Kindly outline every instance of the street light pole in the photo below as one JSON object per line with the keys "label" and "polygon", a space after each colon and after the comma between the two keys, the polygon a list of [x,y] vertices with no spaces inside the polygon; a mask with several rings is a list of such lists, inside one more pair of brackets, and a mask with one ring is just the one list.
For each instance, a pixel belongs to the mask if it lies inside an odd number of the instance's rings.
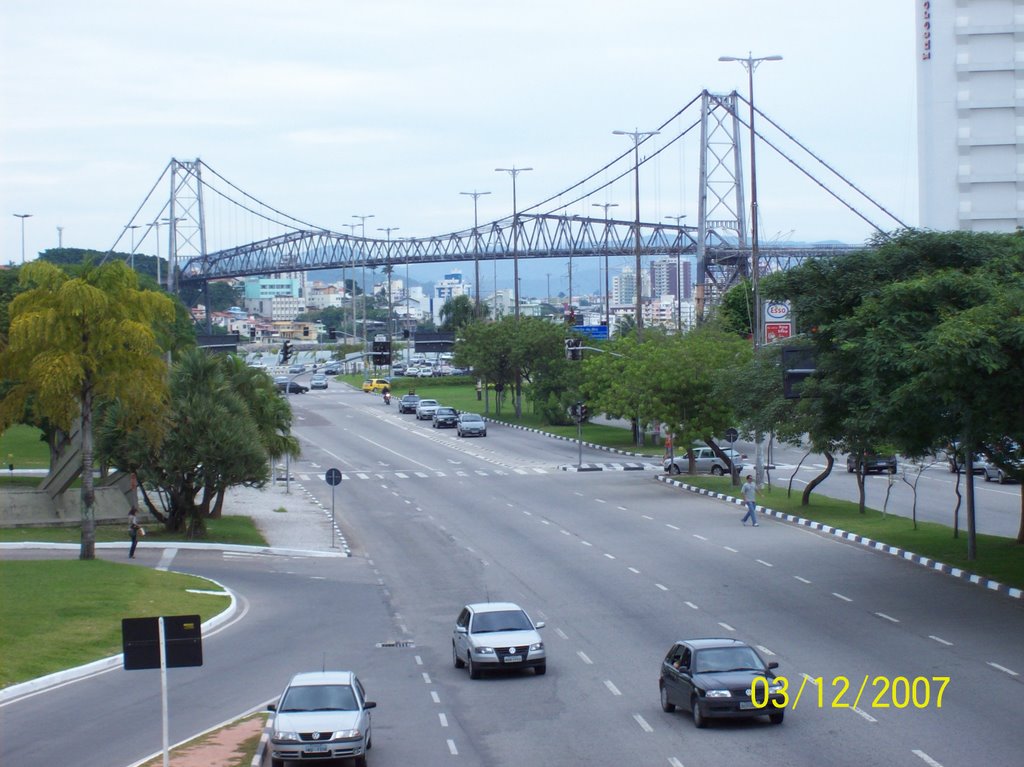
{"label": "street light pole", "polygon": [[21,213],[12,215],[21,219],[21,262],[23,266],[26,262],[25,253],[25,220],[28,218],[33,216],[33,214]]}
{"label": "street light pole", "polygon": [[[353,273],[352,287],[353,289],[349,295],[351,308],[352,325],[350,337],[355,338],[356,322],[356,308],[354,286],[355,281]],[[343,285],[346,291],[348,290],[347,271],[347,267],[343,267]],[[347,223],[342,225],[350,228],[350,236],[354,238],[354,231],[358,224]]]}
{"label": "street light pole", "polygon": [[641,253],[640,217],[639,206],[640,202],[639,193],[639,146],[642,141],[660,133],[660,131],[643,131],[635,130],[631,132],[615,130],[612,134],[628,136],[633,139],[634,145],[635,193],[635,263],[636,275],[635,318],[637,341],[641,341],[643,324],[642,311],[642,286]]}
{"label": "street light pole", "polygon": [[130,267],[134,273],[135,268],[134,266],[135,244],[135,230],[141,228],[141,225],[134,225],[134,224],[127,227],[131,233],[131,242],[130,263]]}
{"label": "street light pole", "polygon": [[495,172],[508,172],[512,179],[513,197],[512,240],[514,270],[514,316],[517,321],[520,316],[520,303],[518,257],[518,220],[516,186],[516,179],[520,172],[533,171],[533,167],[516,168],[513,164],[512,168],[496,168]]}
{"label": "street light pole", "polygon": [[[677,250],[677,270],[675,291],[677,300],[676,304],[677,324],[677,333],[682,333],[681,312],[681,296],[682,292],[681,273],[681,254]],[[677,216],[666,216],[666,219],[675,221],[677,226],[681,226],[682,219],[687,218],[685,214]]]}
{"label": "street light pole", "polygon": [[609,328],[609,334],[611,329],[610,322],[610,285],[609,266],[608,247],[609,209],[612,207],[617,207],[618,203],[592,203],[593,206],[604,208],[605,222],[604,242],[605,252],[605,281],[604,285],[605,291],[605,325]]}
{"label": "street light pole", "polygon": [[[366,295],[365,282],[365,263],[362,267],[361,278],[363,297],[362,295],[363,318],[363,332],[364,346],[363,350],[365,353],[368,342],[367,329]],[[365,248],[365,223],[366,219],[374,217],[374,214],[368,214],[366,215],[353,215],[353,218],[360,219],[361,231],[361,236],[364,242],[363,245]]]}
{"label": "street light pole", "polygon": [[[747,57],[720,56],[719,61],[727,62],[732,61],[738,62],[746,69],[748,76],[749,108],[750,155],[751,171],[751,225],[752,229],[751,248],[751,276],[753,295],[753,313],[752,324],[753,343],[755,354],[762,344],[762,329],[763,323],[759,284],[760,264],[759,259],[757,183],[756,182],[755,127],[755,116],[753,74],[758,65],[765,61],[781,61],[783,56],[777,55],[754,57],[749,53]],[[755,453],[755,463],[756,483],[761,486],[764,474],[763,435],[759,431],[755,435],[756,446]]]}
{"label": "street light pole", "polygon": [[[386,325],[386,331],[389,343],[393,337],[392,315],[393,313],[392,290],[392,274],[393,268],[391,262],[391,232],[399,229],[399,227],[382,227],[377,230],[386,232],[387,237],[386,260],[387,287],[388,311]],[[389,356],[389,374],[391,365]]]}
{"label": "street light pole", "polygon": [[472,196],[474,205],[474,226],[473,230],[474,244],[475,282],[474,288],[475,298],[475,313],[479,319],[480,314],[480,277],[479,258],[480,252],[479,243],[478,220],[478,197],[492,193],[488,191],[474,191],[470,192],[459,192],[460,195]]}
{"label": "street light pole", "polygon": [[57,226],[58,240],[58,249],[63,249],[63,234],[64,226]]}

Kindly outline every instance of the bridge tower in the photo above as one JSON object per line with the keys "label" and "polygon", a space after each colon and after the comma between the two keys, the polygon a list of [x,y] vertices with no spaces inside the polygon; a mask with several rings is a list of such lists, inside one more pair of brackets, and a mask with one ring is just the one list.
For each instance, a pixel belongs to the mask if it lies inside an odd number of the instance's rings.
{"label": "bridge tower", "polygon": [[[741,126],[737,109],[739,100],[736,91],[724,95],[712,94],[705,90],[701,100],[698,214],[696,307],[697,317],[703,317],[705,307],[718,304],[723,293],[741,278],[750,275],[750,264],[745,251],[748,246],[747,224],[740,136]],[[739,248],[740,253],[734,256],[710,257],[707,251],[708,245],[726,245]]]}
{"label": "bridge tower", "polygon": [[205,256],[207,252],[200,160],[184,161],[172,158],[170,166],[170,193],[168,218],[169,228],[169,246],[167,288],[168,292],[177,292],[179,260]]}

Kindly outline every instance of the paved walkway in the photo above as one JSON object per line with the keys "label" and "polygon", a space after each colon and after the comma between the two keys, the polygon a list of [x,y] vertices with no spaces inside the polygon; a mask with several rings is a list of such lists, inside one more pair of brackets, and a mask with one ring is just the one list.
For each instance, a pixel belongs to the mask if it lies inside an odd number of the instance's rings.
{"label": "paved walkway", "polygon": [[336,524],[333,537],[330,505],[324,506],[306,489],[305,484],[292,481],[287,493],[284,481],[261,489],[240,487],[232,489],[226,497],[223,514],[247,516],[252,519],[271,547],[317,551],[333,551],[349,556],[350,552],[346,541]]}

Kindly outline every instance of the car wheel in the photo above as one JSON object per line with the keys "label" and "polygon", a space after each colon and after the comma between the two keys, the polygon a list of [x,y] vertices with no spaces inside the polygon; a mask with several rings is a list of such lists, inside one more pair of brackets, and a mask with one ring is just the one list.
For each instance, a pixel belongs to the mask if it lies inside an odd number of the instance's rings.
{"label": "car wheel", "polygon": [[676,706],[670,702],[668,696],[667,689],[663,683],[660,687],[660,694],[661,706],[663,710],[668,713],[675,711]]}
{"label": "car wheel", "polygon": [[773,725],[777,725],[783,723],[784,719],[784,711],[779,711],[769,715],[769,720]]}
{"label": "car wheel", "polygon": [[471,679],[479,679],[481,675],[480,669],[472,660],[471,655],[467,655],[467,663],[469,671],[469,675]]}
{"label": "car wheel", "polygon": [[355,767],[367,767],[367,758],[365,754],[356,757],[354,761]]}
{"label": "car wheel", "polygon": [[673,463],[669,467],[669,473],[673,475],[678,475],[682,472],[680,468],[677,464]]}
{"label": "car wheel", "polygon": [[724,468],[720,466],[716,465],[711,468],[711,473],[716,476],[722,476],[724,473]]}
{"label": "car wheel", "polygon": [[465,667],[465,663],[458,655],[456,647],[454,641],[452,644],[453,664],[455,668],[460,669]]}
{"label": "car wheel", "polygon": [[851,463],[848,460],[847,465],[847,472],[850,473],[854,473],[855,471],[855,466]]}
{"label": "car wheel", "polygon": [[546,662],[535,667],[535,674],[538,676],[546,674]]}
{"label": "car wheel", "polygon": [[990,482],[992,481],[991,477],[987,471],[985,472],[984,473],[984,478],[985,482]]}
{"label": "car wheel", "polygon": [[705,728],[707,724],[707,721],[700,708],[697,696],[695,694],[691,699],[691,710],[694,726],[699,729]]}
{"label": "car wheel", "polygon": [[366,750],[371,750],[373,745],[372,736],[372,730],[368,729],[367,733]]}
{"label": "car wheel", "polygon": [[482,437],[486,437],[487,436],[487,432],[485,430],[481,435]]}

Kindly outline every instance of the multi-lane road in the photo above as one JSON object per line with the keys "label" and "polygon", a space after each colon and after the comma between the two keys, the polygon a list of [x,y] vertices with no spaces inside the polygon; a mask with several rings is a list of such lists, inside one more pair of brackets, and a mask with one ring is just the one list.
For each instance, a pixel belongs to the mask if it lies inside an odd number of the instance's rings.
{"label": "multi-lane road", "polygon": [[[327,666],[356,669],[375,701],[373,765],[685,765],[966,765],[1018,763],[1024,740],[1019,724],[1024,677],[1024,608],[1019,602],[883,554],[765,518],[757,529],[740,526],[740,509],[654,481],[652,471],[565,472],[577,460],[576,445],[493,424],[486,439],[459,439],[356,391],[336,387],[292,398],[305,455],[293,470],[328,505],[331,489],[318,478],[326,467],[339,467],[347,477],[337,494],[338,515],[354,555],[351,559],[227,555],[217,551],[175,553],[169,567],[212,577],[237,593],[245,610],[234,623],[204,641],[205,667],[173,672],[171,740],[179,740],[275,696],[291,673]],[[150,752],[160,736],[159,699],[155,673],[115,671],[0,708],[0,764],[124,766]],[[757,646],[802,697],[780,727],[764,721],[719,723],[698,732],[684,713],[660,710],[657,683],[660,661],[673,640],[698,636],[734,636]],[[451,627],[463,603],[487,600],[514,600],[547,626],[548,673],[470,678],[451,664]],[[585,451],[584,462],[615,462],[607,453]]]}

